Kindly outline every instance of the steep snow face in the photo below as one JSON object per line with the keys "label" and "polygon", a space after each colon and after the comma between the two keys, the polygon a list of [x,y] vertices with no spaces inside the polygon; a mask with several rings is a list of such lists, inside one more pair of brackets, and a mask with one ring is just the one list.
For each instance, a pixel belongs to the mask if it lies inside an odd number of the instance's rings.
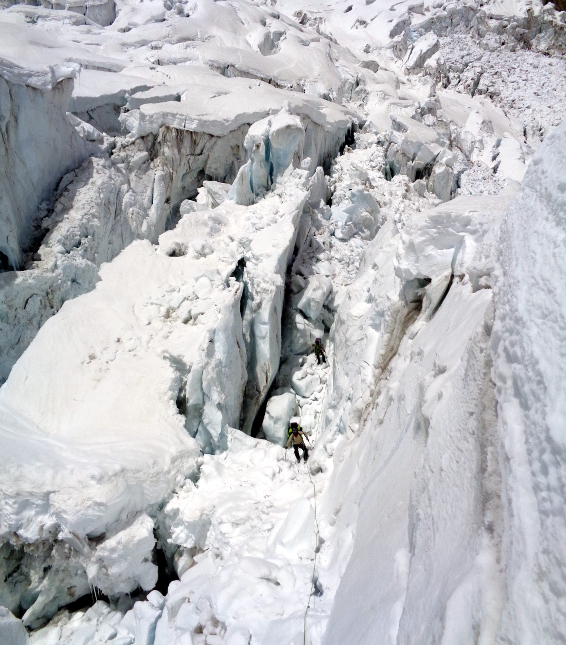
{"label": "steep snow face", "polygon": [[[484,493],[481,472],[485,394],[484,383],[489,377],[489,362],[486,357],[487,338],[480,335],[490,302],[490,292],[483,290],[474,295],[469,287],[453,286],[436,316],[414,339],[405,339],[399,346],[399,360],[390,365],[393,391],[384,384],[379,401],[368,421],[368,431],[355,447],[336,446],[337,453],[350,459],[337,475],[332,491],[337,498],[328,501],[328,513],[346,534],[351,530],[354,500],[359,503],[353,550],[338,591],[323,642],[336,643],[347,637],[354,643],[365,642],[366,632],[400,643],[441,641],[452,642],[448,632],[473,632],[471,616],[482,611],[482,603],[490,604],[482,594],[482,574],[496,577],[497,570],[491,544],[487,541],[484,567],[473,568],[481,544],[482,520],[478,521]],[[357,480],[348,492],[340,493],[340,487],[355,476]],[[357,612],[347,611],[346,598],[356,599]],[[467,608],[465,615],[462,605],[472,597],[477,604]],[[457,604],[453,617],[446,614],[450,604]],[[433,596],[424,593],[432,583],[437,591]],[[409,357],[419,357],[419,364],[409,365]],[[454,311],[466,312],[465,316],[451,317]],[[441,349],[436,343],[440,332],[443,340]],[[458,506],[457,519],[449,509]],[[465,597],[450,603],[451,595]],[[347,509],[340,515],[341,505]]]}
{"label": "steep snow face", "polygon": [[[514,197],[458,199],[427,214],[398,222],[399,233],[383,228],[376,239],[375,269],[395,257],[395,272],[402,282],[380,280],[374,285],[379,298],[364,289],[373,276],[367,264],[351,294],[351,304],[337,313],[334,355],[345,363],[333,376],[333,397],[327,401],[328,432],[335,437],[333,482],[323,496],[322,536],[326,521],[348,536],[355,525],[354,546],[335,547],[327,563],[330,575],[339,576],[348,557],[323,642],[367,642],[367,634],[397,643],[429,642],[466,643],[480,640],[557,641],[561,609],[553,590],[561,584],[561,568],[556,566],[564,531],[561,511],[550,512],[554,491],[560,490],[561,393],[554,389],[562,380],[562,266],[557,241],[562,238],[564,207],[559,178],[564,172],[563,140],[564,124],[543,145],[533,161],[520,192]],[[348,309],[368,319],[356,328],[366,336],[364,360],[353,360],[349,343],[357,334],[346,314]],[[355,371],[339,381],[340,370],[352,369],[370,363],[375,379],[356,389]],[[395,301],[398,292],[415,294],[420,313],[407,327],[406,303]],[[401,330],[397,353],[383,370],[385,350]],[[325,469],[328,457],[318,447],[312,461]],[[531,232],[532,213],[538,213],[545,224]],[[541,304],[536,313],[527,304],[527,295]],[[434,285],[443,274],[453,275],[452,282]],[[542,329],[539,314],[552,323]],[[382,310],[383,322],[370,322]],[[321,564],[320,581],[327,581]],[[493,302],[489,287],[496,285]]]}
{"label": "steep snow face", "polygon": [[65,114],[72,90],[73,81],[67,78],[69,71],[60,70],[62,77],[58,81],[55,70],[47,86],[37,85],[41,79],[23,78],[16,72],[5,66],[0,75],[0,130],[2,137],[0,148],[0,164],[2,168],[0,183],[0,266],[3,270],[22,266],[23,252],[33,245],[34,227],[38,222],[38,207],[43,200],[48,199],[64,174],[79,165],[89,152],[88,147],[72,126]]}
{"label": "steep snow face", "polygon": [[[489,333],[493,319],[491,290],[474,287],[479,277],[487,287],[493,268],[493,242],[484,236],[510,199],[482,197],[471,201],[461,198],[427,213],[410,215],[383,227],[366,256],[365,268],[336,316],[335,361],[341,363],[334,372],[331,393],[327,403],[328,436],[313,455],[313,467],[334,468],[332,482],[322,499],[322,533],[335,530],[348,538],[334,544],[321,565],[320,578],[323,585],[342,577],[323,642],[365,642],[368,633],[387,642],[464,642],[477,629],[483,634],[492,634],[498,623],[491,612],[502,600],[502,585],[497,566],[501,527],[499,500],[494,391],[490,379]],[[355,599],[355,612],[348,609],[347,598]],[[352,353],[351,339],[355,339],[358,356]],[[433,583],[436,593],[425,593]]]}
{"label": "steep snow face", "polygon": [[533,159],[524,181],[502,224],[497,286],[495,292],[496,313],[491,345],[494,356],[494,378],[498,408],[498,429],[501,438],[503,489],[502,503],[506,530],[502,545],[502,561],[505,567],[507,596],[502,616],[501,632],[507,639],[524,642],[558,642],[565,629],[562,597],[559,590],[564,583],[564,572],[561,566],[566,525],[562,500],[564,492],[564,430],[566,426],[565,369],[565,333],[564,283],[566,269],[562,247],[566,225],[566,155],[566,122],[549,135]]}

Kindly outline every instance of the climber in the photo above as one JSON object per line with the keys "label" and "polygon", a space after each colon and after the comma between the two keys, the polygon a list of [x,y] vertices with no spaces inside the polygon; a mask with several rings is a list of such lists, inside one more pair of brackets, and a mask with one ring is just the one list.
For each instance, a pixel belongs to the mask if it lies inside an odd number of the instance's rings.
{"label": "climber", "polygon": [[326,363],[326,356],[325,351],[320,338],[316,338],[315,342],[313,346],[315,354],[319,365],[321,362]]}
{"label": "climber", "polygon": [[302,433],[303,431],[301,426],[296,422],[291,422],[291,423],[288,429],[287,434],[288,438],[290,437],[292,433],[295,428],[299,430],[298,431]]}
{"label": "climber", "polygon": [[296,422],[292,422],[288,434],[289,435],[287,443],[285,447],[286,451],[290,446],[292,442],[297,462],[300,462],[299,449],[303,451],[304,462],[308,461],[308,451],[303,440],[305,439],[311,443]]}

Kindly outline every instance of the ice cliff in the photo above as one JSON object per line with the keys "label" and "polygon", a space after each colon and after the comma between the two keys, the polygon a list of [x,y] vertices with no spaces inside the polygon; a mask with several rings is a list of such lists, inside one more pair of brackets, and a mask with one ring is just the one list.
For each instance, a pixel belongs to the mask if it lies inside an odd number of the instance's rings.
{"label": "ice cliff", "polygon": [[[565,14],[558,5],[531,0],[456,3],[370,0],[329,3],[126,0],[2,5],[0,12],[0,127],[2,135],[0,218],[0,640],[13,645],[255,645],[560,643],[566,630],[564,596],[564,472],[565,382],[564,237],[566,206]],[[299,422],[311,451],[306,464],[284,449],[290,422]],[[312,352],[317,337],[325,349],[325,361]]]}
{"label": "ice cliff", "polygon": [[32,242],[35,228],[39,224],[36,214],[41,203],[50,197],[63,175],[75,168],[87,155],[87,146],[69,122],[65,113],[72,91],[73,83],[70,77],[75,73],[73,69],[54,69],[43,78],[23,74],[10,66],[5,66],[0,77],[1,108],[0,121],[2,139],[0,163],[2,168],[0,235],[0,257],[3,269],[18,268],[22,265],[23,252]]}

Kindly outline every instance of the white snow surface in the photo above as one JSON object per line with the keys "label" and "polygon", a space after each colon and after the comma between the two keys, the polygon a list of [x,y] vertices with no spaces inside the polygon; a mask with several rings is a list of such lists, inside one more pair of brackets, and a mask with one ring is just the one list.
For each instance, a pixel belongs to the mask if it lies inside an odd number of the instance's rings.
{"label": "white snow surface", "polygon": [[[565,122],[549,135],[533,160],[523,183],[502,224],[497,287],[495,293],[496,313],[491,345],[494,356],[494,379],[499,410],[498,427],[502,442],[502,473],[505,483],[503,511],[508,530],[502,546],[507,572],[508,600],[503,611],[502,628],[510,639],[523,642],[557,642],[565,630],[563,604],[559,590],[564,583],[564,570],[554,562],[561,561],[566,520],[561,500],[564,492],[564,455],[566,400],[563,386],[566,376],[564,372],[566,310],[564,283],[566,272],[562,247],[566,222],[566,184],[564,180],[566,127]],[[536,212],[536,227],[532,226],[532,214]]]}
{"label": "white snow surface", "polygon": [[[257,645],[561,643],[566,630],[564,489],[565,365],[566,76],[566,15],[537,0],[424,1],[170,0],[74,0],[37,6],[0,2],[0,183],[0,445],[0,642],[17,645]],[[291,420],[302,425],[310,457],[306,463],[284,448]],[[322,338],[327,361],[319,363],[311,350],[315,338]]]}

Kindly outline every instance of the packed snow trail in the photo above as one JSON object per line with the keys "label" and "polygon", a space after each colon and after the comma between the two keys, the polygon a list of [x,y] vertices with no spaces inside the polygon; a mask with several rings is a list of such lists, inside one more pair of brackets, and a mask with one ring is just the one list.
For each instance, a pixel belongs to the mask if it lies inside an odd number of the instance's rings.
{"label": "packed snow trail", "polygon": [[317,496],[316,487],[309,469],[308,473],[313,489],[313,505],[315,529],[315,536],[317,547],[315,550],[315,556],[313,562],[311,585],[308,602],[305,610],[303,626],[303,645],[306,645],[307,623],[307,617],[313,595],[315,591],[316,571],[319,537],[319,530],[317,513],[316,496]]}

